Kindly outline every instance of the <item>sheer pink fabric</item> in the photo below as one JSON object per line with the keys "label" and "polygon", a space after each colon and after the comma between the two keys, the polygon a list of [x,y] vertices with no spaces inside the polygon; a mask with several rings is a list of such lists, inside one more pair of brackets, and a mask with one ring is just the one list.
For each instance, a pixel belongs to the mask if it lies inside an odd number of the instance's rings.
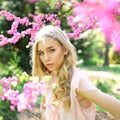
{"label": "sheer pink fabric", "polygon": [[95,120],[96,111],[95,109],[95,105],[93,102],[92,104],[88,109],[84,108],[81,106],[80,105],[76,97],[75,89],[77,88],[81,91],[84,91],[97,90],[97,88],[93,86],[89,80],[88,79],[81,71],[80,69],[76,68],[74,68],[73,76],[71,82],[71,91],[70,95],[71,99],[71,108],[70,112],[65,111],[60,103],[59,102],[57,107],[56,107],[51,104],[52,92],[52,85],[48,86],[46,86],[45,98],[46,100],[46,111],[45,116],[46,114],[46,120],[67,120],[65,119],[70,120]]}

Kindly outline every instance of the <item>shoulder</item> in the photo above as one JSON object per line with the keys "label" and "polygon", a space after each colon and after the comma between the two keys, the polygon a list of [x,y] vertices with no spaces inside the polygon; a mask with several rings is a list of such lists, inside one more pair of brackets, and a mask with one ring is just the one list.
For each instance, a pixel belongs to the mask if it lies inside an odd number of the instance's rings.
{"label": "shoulder", "polygon": [[82,72],[82,70],[81,69],[77,67],[73,67],[73,76],[77,75],[78,73],[81,74]]}
{"label": "shoulder", "polygon": [[84,73],[80,68],[74,67],[73,70],[72,79],[71,77],[71,82],[74,86],[74,84],[79,85],[81,81],[84,81],[84,79],[87,79],[87,75],[86,77]]}
{"label": "shoulder", "polygon": [[82,71],[82,69],[75,67],[74,66],[73,71],[72,80],[77,79],[81,80],[82,79],[88,79],[88,78],[84,71]]}
{"label": "shoulder", "polygon": [[75,67],[73,71],[73,75],[71,81],[71,85],[73,88],[77,88],[82,91],[93,90],[97,88],[91,83],[91,82],[88,77],[85,73],[86,72],[84,72],[79,68]]}

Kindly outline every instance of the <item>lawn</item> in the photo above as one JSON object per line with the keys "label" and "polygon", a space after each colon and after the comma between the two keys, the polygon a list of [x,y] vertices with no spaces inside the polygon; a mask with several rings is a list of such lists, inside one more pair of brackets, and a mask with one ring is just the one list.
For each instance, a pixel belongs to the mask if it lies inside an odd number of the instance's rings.
{"label": "lawn", "polygon": [[77,67],[83,68],[89,70],[101,71],[105,71],[113,74],[120,75],[120,65],[114,65],[112,64],[108,66],[103,66],[89,65],[85,66],[84,64],[84,66],[80,64],[76,66],[79,66]]}

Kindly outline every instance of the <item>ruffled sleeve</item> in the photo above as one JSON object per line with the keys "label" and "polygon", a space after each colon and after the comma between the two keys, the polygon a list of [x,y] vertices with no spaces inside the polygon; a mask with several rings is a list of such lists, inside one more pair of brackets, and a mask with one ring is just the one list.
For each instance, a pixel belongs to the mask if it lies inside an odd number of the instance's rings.
{"label": "ruffled sleeve", "polygon": [[73,78],[72,76],[72,80],[71,83],[72,81],[72,86],[75,88],[77,88],[81,91],[86,91],[93,90],[97,90],[97,89],[92,83],[89,79],[84,72],[83,72],[78,68],[77,67],[74,71]]}
{"label": "ruffled sleeve", "polygon": [[79,120],[77,119],[86,120],[95,120],[96,111],[95,108],[96,107],[94,103],[92,103],[92,105],[88,108],[87,109],[82,107],[79,103],[76,96],[75,90],[76,88],[80,90],[81,91],[87,91],[94,90],[98,90],[90,81],[87,77],[80,69],[76,68],[75,67],[73,74],[73,76],[71,82],[71,95],[70,93],[71,99],[71,117],[72,119],[70,120]]}

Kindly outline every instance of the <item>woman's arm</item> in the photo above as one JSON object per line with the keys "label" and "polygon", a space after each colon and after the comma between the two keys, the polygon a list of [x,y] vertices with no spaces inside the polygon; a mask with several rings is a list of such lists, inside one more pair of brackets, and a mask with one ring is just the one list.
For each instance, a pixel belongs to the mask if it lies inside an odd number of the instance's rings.
{"label": "woman's arm", "polygon": [[77,96],[78,98],[82,96],[83,98],[95,103],[96,104],[100,106],[107,111],[113,115],[116,119],[116,120],[120,120],[120,101],[115,98],[114,97],[102,92],[103,91],[98,90],[84,91],[84,92],[77,89],[76,90]]}

